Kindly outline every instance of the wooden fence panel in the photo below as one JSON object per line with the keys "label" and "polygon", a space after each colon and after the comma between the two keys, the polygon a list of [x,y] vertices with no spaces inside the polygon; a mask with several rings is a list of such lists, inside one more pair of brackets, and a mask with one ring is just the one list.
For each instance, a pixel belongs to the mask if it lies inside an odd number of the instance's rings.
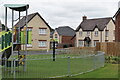
{"label": "wooden fence panel", "polygon": [[119,54],[120,54],[120,42],[106,42],[108,43],[104,42],[99,42],[98,44],[97,42],[96,51],[102,51],[106,53],[106,55],[113,56],[113,55],[116,56]]}

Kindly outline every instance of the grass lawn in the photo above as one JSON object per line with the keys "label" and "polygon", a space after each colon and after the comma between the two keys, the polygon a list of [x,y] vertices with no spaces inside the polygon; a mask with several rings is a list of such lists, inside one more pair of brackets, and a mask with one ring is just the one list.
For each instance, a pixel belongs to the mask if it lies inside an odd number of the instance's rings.
{"label": "grass lawn", "polygon": [[118,78],[118,64],[106,64],[105,67],[95,70],[95,71],[84,74],[72,77],[75,78]]}
{"label": "grass lawn", "polygon": [[1,64],[0,66],[0,80],[2,79],[2,75],[1,68]]}
{"label": "grass lawn", "polygon": [[[101,63],[97,62],[97,63],[95,66],[93,61],[97,61],[98,57],[93,60],[93,57],[81,58],[83,59],[79,58],[76,58],[70,59],[70,64],[68,62],[68,58],[67,58],[68,56],[73,57],[78,57],[81,55],[73,54],[69,55],[65,55],[61,54],[63,55],[56,55],[56,61],[52,61],[52,59],[49,59],[52,58],[52,55],[27,55],[27,59],[43,59],[45,60],[27,60],[27,65],[26,70],[28,71],[24,72],[23,70],[23,66],[17,67],[16,70],[16,78],[44,78],[60,76],[64,75],[68,75],[69,72],[70,75],[75,74],[77,74],[78,73],[87,71],[92,69],[96,66],[100,66]],[[116,78],[118,74],[117,72],[118,70],[117,64],[106,64],[104,68],[102,68],[95,70],[95,71],[80,75],[72,77],[75,78]],[[10,73],[11,68],[7,68],[7,71],[2,74],[6,76],[4,77],[12,78],[13,76],[14,75]],[[68,66],[69,68],[68,63],[70,66],[70,70],[68,71]],[[67,57],[65,58],[60,58],[62,57]],[[14,57],[18,57],[16,56],[11,56]],[[50,58],[48,59],[44,59],[46,58]]]}

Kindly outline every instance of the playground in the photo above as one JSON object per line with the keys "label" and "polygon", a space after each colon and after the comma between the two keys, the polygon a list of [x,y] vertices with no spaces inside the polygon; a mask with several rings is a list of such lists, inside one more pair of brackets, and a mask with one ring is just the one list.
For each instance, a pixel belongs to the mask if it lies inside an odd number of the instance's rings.
{"label": "playground", "polygon": [[[7,30],[5,29],[4,31],[0,32],[1,43],[1,47],[0,51],[2,55],[1,56],[1,61],[0,59],[1,64],[2,74],[2,78],[15,78],[13,79],[20,78],[54,78],[73,77],[87,73],[91,72],[104,67],[105,65],[105,53],[100,51],[98,52],[86,50],[77,50],[79,51],[73,50],[75,51],[67,50],[55,50],[55,45],[53,40],[53,50],[51,53],[53,54],[36,54],[28,55],[27,44],[30,43],[31,43],[31,31],[27,30],[27,18],[29,5],[27,4],[5,4],[5,26],[7,26],[7,10],[9,7],[12,11],[12,30]],[[22,27],[15,27],[14,24],[14,11],[17,11],[19,14],[19,18],[18,18],[20,21],[20,13],[25,11],[26,15],[24,16],[25,22],[25,27],[21,26]],[[12,55],[16,52],[13,51],[17,51],[16,55]]]}

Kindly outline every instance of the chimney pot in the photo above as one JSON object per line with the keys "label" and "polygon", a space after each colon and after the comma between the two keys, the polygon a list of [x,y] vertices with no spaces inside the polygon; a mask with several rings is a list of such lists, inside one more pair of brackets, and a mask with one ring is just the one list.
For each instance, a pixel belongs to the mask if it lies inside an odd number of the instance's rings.
{"label": "chimney pot", "polygon": [[83,21],[87,19],[87,16],[83,16]]}

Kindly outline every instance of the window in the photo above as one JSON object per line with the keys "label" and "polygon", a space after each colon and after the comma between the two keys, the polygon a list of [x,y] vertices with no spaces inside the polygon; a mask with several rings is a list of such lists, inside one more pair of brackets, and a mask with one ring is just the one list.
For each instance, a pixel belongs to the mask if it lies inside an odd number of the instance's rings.
{"label": "window", "polygon": [[82,36],[83,32],[81,31],[80,30],[79,35]]}
{"label": "window", "polygon": [[58,38],[57,34],[55,34],[55,38]]}
{"label": "window", "polygon": [[85,41],[79,40],[79,46],[82,47],[83,46],[83,42]]}
{"label": "window", "polygon": [[27,31],[32,31],[32,28],[28,28]]}
{"label": "window", "polygon": [[105,37],[108,37],[109,33],[109,31],[107,29],[105,32]]}
{"label": "window", "polygon": [[95,37],[98,37],[98,31],[95,31]]}
{"label": "window", "polygon": [[47,29],[41,29],[40,27],[39,32],[39,34],[47,34]]}
{"label": "window", "polygon": [[100,41],[98,40],[94,40],[94,46],[96,46],[96,43]]}
{"label": "window", "polygon": [[87,31],[87,36],[90,36],[90,31]]}
{"label": "window", "polygon": [[27,47],[32,47],[32,44],[27,44]]}
{"label": "window", "polygon": [[47,46],[47,42],[45,41],[39,41],[39,47],[46,47]]}

